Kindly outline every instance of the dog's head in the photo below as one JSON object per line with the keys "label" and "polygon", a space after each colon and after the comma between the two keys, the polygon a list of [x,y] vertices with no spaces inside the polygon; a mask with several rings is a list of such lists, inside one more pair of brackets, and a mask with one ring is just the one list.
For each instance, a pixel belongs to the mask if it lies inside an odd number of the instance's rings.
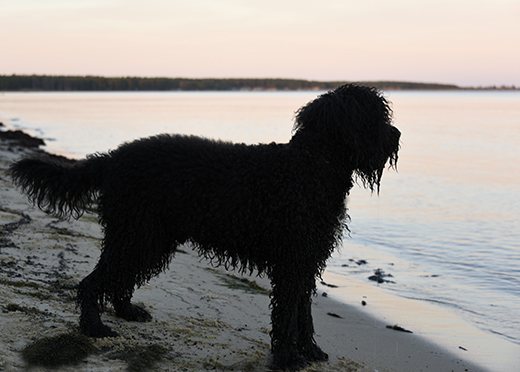
{"label": "dog's head", "polygon": [[392,111],[386,99],[374,88],[353,84],[347,84],[320,96],[301,108],[296,112],[294,129],[295,137],[304,137],[306,142],[311,141],[321,142],[321,146],[330,146],[331,153],[346,167],[352,170],[365,187],[378,190],[383,170],[387,162],[394,169],[397,165],[399,145],[400,131],[392,125]]}

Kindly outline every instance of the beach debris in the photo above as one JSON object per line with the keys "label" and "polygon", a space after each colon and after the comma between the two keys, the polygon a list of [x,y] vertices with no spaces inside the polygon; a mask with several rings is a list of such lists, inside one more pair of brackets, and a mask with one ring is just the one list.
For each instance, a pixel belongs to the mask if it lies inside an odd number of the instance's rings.
{"label": "beach debris", "polygon": [[402,332],[409,333],[413,333],[412,331],[405,329],[401,327],[396,324],[394,325],[387,325],[386,328]]}
{"label": "beach debris", "polygon": [[[19,221],[15,222],[7,223],[1,226],[2,232],[9,233],[10,233],[17,229],[22,225],[30,223],[32,221],[31,217],[23,213],[20,213],[21,217]],[[0,207],[0,211],[2,210]]]}
{"label": "beach debris", "polygon": [[335,313],[328,312],[327,315],[337,318],[344,319],[343,317]]}
{"label": "beach debris", "polygon": [[467,349],[461,346],[459,346],[459,350],[460,349],[464,351],[469,351]]}
{"label": "beach debris", "polygon": [[328,297],[328,293],[327,292],[323,292],[322,295],[322,297]]}
{"label": "beach debris", "polygon": [[394,277],[393,276],[392,274],[386,274],[383,269],[377,268],[379,269],[374,270],[374,275],[373,275],[367,278],[370,280],[375,281],[378,283],[395,283],[395,282],[384,278],[390,277]]}
{"label": "beach debris", "polygon": [[239,277],[233,274],[229,274],[223,273],[216,269],[208,268],[204,269],[215,274],[220,278],[223,283],[222,285],[232,289],[236,289],[241,290],[247,293],[259,294],[266,295],[270,295],[271,291],[268,289],[261,287],[256,281],[252,281],[248,279]]}
{"label": "beach debris", "polygon": [[[367,260],[363,259],[356,260],[351,258],[350,260],[349,258],[349,261],[355,263],[359,266],[364,265],[365,265],[369,262]],[[347,267],[350,265],[343,265],[341,266]]]}
{"label": "beach debris", "polygon": [[361,302],[362,306],[366,306],[367,304],[365,300],[362,300]]}
{"label": "beach debris", "polygon": [[326,283],[325,281],[321,281],[321,284],[328,287],[333,288],[338,288],[338,286],[333,284]]}
{"label": "beach debris", "polygon": [[41,139],[31,136],[19,130],[11,131],[13,130],[4,131],[0,132],[0,139],[6,140],[14,142],[18,145],[24,147],[36,148],[42,145],[45,145],[45,142]]}
{"label": "beach debris", "polygon": [[133,372],[144,371],[152,369],[156,364],[162,360],[164,355],[169,351],[162,346],[155,344],[145,346],[125,347],[122,351],[117,351],[108,356],[109,359],[117,359],[125,361],[127,364],[127,371]]}
{"label": "beach debris", "polygon": [[63,365],[75,365],[79,363],[96,350],[92,343],[91,339],[78,332],[63,334],[52,337],[44,337],[30,344],[22,350],[22,358],[30,365],[36,365],[48,367],[57,367]]}

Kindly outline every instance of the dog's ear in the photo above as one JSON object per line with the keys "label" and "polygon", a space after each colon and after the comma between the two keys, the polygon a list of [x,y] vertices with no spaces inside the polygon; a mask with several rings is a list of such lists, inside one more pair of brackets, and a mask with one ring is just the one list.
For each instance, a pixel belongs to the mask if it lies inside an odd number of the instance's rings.
{"label": "dog's ear", "polygon": [[308,142],[310,138],[319,139],[333,150],[334,155],[355,173],[365,186],[373,190],[379,183],[384,166],[389,159],[391,166],[396,166],[400,132],[392,124],[392,111],[388,102],[376,88],[363,86],[355,84],[347,84],[320,96],[298,110],[295,116],[294,133],[300,137],[305,137]]}

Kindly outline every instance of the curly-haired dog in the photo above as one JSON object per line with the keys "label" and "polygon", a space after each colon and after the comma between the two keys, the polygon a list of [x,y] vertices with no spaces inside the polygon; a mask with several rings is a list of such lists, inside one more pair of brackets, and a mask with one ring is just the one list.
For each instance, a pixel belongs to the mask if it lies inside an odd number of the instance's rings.
{"label": "curly-haired dog", "polygon": [[296,370],[311,362],[329,358],[315,343],[311,309],[311,297],[316,289],[316,280],[325,268],[326,261],[342,237],[346,224],[346,196],[356,180],[372,190],[378,189],[383,170],[388,162],[390,166],[396,166],[400,132],[391,123],[392,110],[376,89],[357,85],[346,85],[322,95],[296,111],[294,133],[289,143],[252,145],[237,144],[184,135],[160,135],[127,143],[108,153],[91,155],[81,161],[63,161],[50,156],[36,155],[13,164],[10,169],[11,177],[41,209],[59,216],[80,216],[93,201],[97,201],[100,222],[104,228],[103,248],[97,267],[79,284],[80,328],[84,334],[95,337],[116,336],[115,332],[101,322],[100,312],[106,302],[112,303],[117,315],[129,321],[148,321],[152,316],[130,301],[135,288],[161,272],[169,263],[178,245],[191,242],[201,255],[227,267],[269,275],[272,285],[272,347],[273,367]]}

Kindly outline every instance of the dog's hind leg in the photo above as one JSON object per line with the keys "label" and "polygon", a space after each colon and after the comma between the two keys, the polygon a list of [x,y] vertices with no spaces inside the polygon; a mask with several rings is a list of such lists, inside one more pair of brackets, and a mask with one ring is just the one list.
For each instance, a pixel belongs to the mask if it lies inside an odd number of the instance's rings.
{"label": "dog's hind leg", "polygon": [[[128,242],[124,242],[124,237],[120,240],[118,245],[113,244],[109,245],[110,234],[107,234],[105,240],[105,247],[110,247],[110,262],[106,265],[107,271],[104,277],[107,286],[105,291],[107,298],[112,304],[117,316],[128,321],[135,321],[142,322],[149,321],[153,318],[149,313],[140,306],[132,304],[131,301],[135,288],[141,284],[144,280],[142,279],[143,273],[139,271],[144,271],[145,275],[152,270],[150,259],[146,260],[141,256],[146,250],[141,251],[137,240],[133,246]],[[144,267],[138,264],[145,263]]]}
{"label": "dog's hind leg", "polygon": [[[146,310],[139,306],[131,303],[131,299],[135,289],[145,283],[158,274],[166,267],[178,244],[170,235],[166,233],[160,222],[152,222],[150,227],[145,224],[131,228],[125,228],[125,233],[113,230],[113,224],[105,227],[104,252],[107,252],[105,263],[106,272],[103,277],[105,281],[107,298],[112,303],[117,316],[129,321],[147,322],[153,318]],[[129,222],[126,226],[133,226]],[[147,220],[152,221],[152,217]]]}
{"label": "dog's hind leg", "polygon": [[98,266],[92,273],[82,280],[78,287],[77,302],[81,309],[80,320],[80,329],[83,334],[90,337],[116,337],[118,334],[102,323],[100,316],[101,309],[100,298],[101,294],[100,291],[99,278],[100,272]]}
{"label": "dog's hind leg", "polygon": [[81,309],[80,320],[80,330],[86,335],[92,337],[105,337],[116,336],[118,334],[102,323],[100,316],[105,301],[111,301],[117,316],[130,321],[151,321],[151,315],[143,309],[130,302],[137,280],[136,268],[132,261],[135,258],[124,249],[125,244],[116,244],[109,229],[107,229],[103,245],[104,247],[95,270],[80,283],[78,290],[78,303]]}
{"label": "dog's hind leg", "polygon": [[117,298],[113,300],[113,305],[117,316],[122,318],[128,321],[133,321],[144,322],[149,321],[153,318],[148,312],[139,306],[135,305],[131,303],[131,298],[132,294],[127,294]]}
{"label": "dog's hind leg", "polygon": [[[104,299],[109,299],[112,303],[117,316],[129,321],[148,321],[152,319],[151,315],[147,311],[136,305],[134,305],[130,302],[134,289],[136,281],[136,275],[130,268],[127,270],[118,270],[119,267],[113,265],[114,253],[121,251],[115,250],[105,249],[95,270],[80,283],[78,291],[78,303],[81,309],[80,322],[80,326],[81,332],[90,337],[110,337],[117,336],[117,333],[113,331],[107,326],[102,323],[100,315]],[[106,254],[110,252],[113,254]]]}

